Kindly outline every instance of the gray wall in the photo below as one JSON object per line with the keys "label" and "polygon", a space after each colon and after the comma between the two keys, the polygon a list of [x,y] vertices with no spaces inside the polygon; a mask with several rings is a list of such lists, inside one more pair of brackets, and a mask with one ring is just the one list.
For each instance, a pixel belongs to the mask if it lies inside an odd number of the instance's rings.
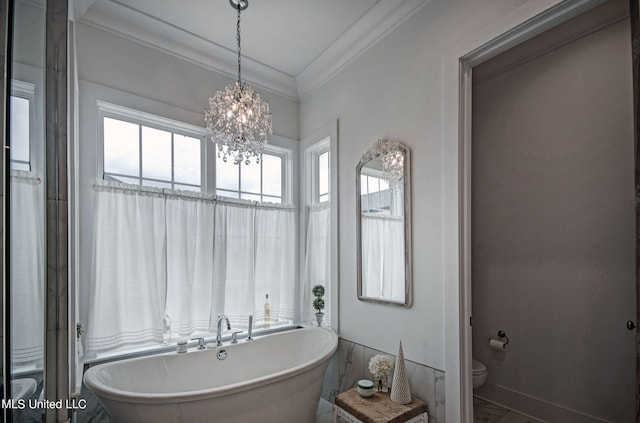
{"label": "gray wall", "polygon": [[[472,240],[473,356],[488,367],[488,383],[475,393],[549,421],[575,422],[594,421],[598,418],[619,422],[633,421],[635,352],[632,335],[623,325],[635,317],[635,238],[632,91],[629,22],[625,17],[626,1],[617,1],[574,21],[474,69],[472,165]],[[497,338],[497,330],[505,330],[510,340],[507,353],[488,348],[488,337]]]}

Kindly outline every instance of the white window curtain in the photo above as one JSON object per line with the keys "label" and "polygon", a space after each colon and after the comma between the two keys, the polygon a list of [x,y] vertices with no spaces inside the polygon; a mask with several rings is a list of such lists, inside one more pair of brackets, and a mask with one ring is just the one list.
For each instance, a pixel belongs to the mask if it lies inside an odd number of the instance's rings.
{"label": "white window curtain", "polygon": [[255,242],[255,282],[254,303],[257,311],[264,311],[265,295],[269,293],[271,321],[293,321],[295,314],[296,285],[295,264],[297,255],[295,249],[296,230],[295,213],[294,208],[272,205],[256,209],[255,222],[256,237]]}
{"label": "white window curtain", "polygon": [[230,319],[233,326],[237,326],[242,321],[242,326],[246,326],[248,315],[256,313],[254,301],[255,291],[254,277],[255,273],[255,237],[254,220],[255,208],[243,203],[221,203],[216,203],[213,283],[215,290],[212,307],[212,318],[222,313]]}
{"label": "white window curtain", "polygon": [[214,291],[211,281],[213,269],[214,199],[187,192],[180,192],[180,195],[169,195],[166,200],[167,268],[167,292],[165,313],[173,337],[186,337],[198,332],[209,332],[211,298]]}
{"label": "white window curtain", "polygon": [[[294,301],[295,297],[295,210],[289,206],[265,205],[225,199],[217,202],[215,215],[214,282],[215,290],[212,305],[212,317],[223,313],[230,319],[233,326],[247,327],[248,314],[254,315],[254,324],[258,327],[263,327],[276,322],[292,321],[295,313]],[[269,321],[265,321],[264,305],[268,294],[270,313]]]}
{"label": "white window curtain", "polygon": [[107,351],[126,346],[162,343],[164,310],[166,293],[166,269],[165,200],[161,190],[148,187],[133,189],[113,181],[94,185],[95,194],[95,215],[93,267],[93,278],[89,287],[89,311],[86,334],[87,353]]}
{"label": "white window curtain", "polygon": [[11,329],[12,365],[17,369],[23,366],[43,367],[44,348],[43,344],[44,336],[44,244],[43,186],[41,177],[37,173],[12,170],[10,174],[10,215],[12,215],[10,233],[10,255],[11,305],[12,312]]}
{"label": "white window curtain", "polygon": [[295,291],[295,210],[292,206],[265,205],[247,201],[222,200],[187,192],[146,188],[113,182],[99,182],[94,185],[96,200],[94,267],[94,279],[90,281],[91,289],[88,324],[86,331],[88,354],[141,345],[159,344],[163,341],[163,322],[170,322],[172,339],[210,332],[218,314],[226,314],[230,319],[234,330],[246,328],[249,314],[254,314],[256,327],[263,324],[264,297],[268,293],[271,309],[271,322],[293,320]]}
{"label": "white window curtain", "polygon": [[317,284],[323,285],[325,289],[325,305],[323,322],[327,325],[331,325],[331,295],[330,291],[331,285],[330,236],[330,203],[327,202],[312,206],[309,209],[305,251],[303,299],[303,321],[308,324],[315,324],[315,310],[312,305],[313,300],[312,289]]}
{"label": "white window curtain", "polygon": [[381,297],[398,301],[404,301],[405,289],[404,244],[404,223],[402,218],[384,215],[363,214],[362,219],[362,255],[363,267],[362,271],[363,285],[363,295],[369,297]]}

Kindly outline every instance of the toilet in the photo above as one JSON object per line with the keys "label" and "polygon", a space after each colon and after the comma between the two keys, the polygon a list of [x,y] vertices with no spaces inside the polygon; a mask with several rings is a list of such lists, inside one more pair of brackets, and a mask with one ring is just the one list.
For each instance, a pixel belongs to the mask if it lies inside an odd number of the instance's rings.
{"label": "toilet", "polygon": [[487,377],[488,373],[485,365],[481,363],[474,359],[472,361],[472,372],[473,388],[475,389],[483,385]]}

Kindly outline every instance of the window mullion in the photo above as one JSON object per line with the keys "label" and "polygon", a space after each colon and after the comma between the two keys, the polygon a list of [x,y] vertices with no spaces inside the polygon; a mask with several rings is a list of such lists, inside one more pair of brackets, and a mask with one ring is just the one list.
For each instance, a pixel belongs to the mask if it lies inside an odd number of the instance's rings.
{"label": "window mullion", "polygon": [[242,171],[241,173],[242,162],[241,162],[237,164],[238,168],[238,198],[241,199],[242,197],[243,190],[242,189]]}
{"label": "window mullion", "polygon": [[260,177],[259,181],[260,181],[259,189],[260,201],[262,202],[264,201],[263,190],[263,172],[264,170],[263,165],[264,161],[262,160],[260,160]]}
{"label": "window mullion", "polygon": [[327,201],[331,201],[331,171],[330,173],[331,165],[331,152],[329,151],[327,155]]}
{"label": "window mullion", "polygon": [[313,175],[314,175],[313,182],[313,191],[314,203],[320,203],[320,160],[321,154],[315,154],[314,157],[315,159],[312,167]]}
{"label": "window mullion", "polygon": [[142,129],[142,125],[138,124],[139,134],[139,183],[142,187],[143,183],[143,150]]}
{"label": "window mullion", "polygon": [[286,163],[286,155],[282,155],[284,156],[280,156],[281,176],[281,189],[280,193],[281,203],[285,204],[285,202],[291,203],[292,199],[286,197],[288,193],[286,187],[286,183],[290,176],[287,173],[286,168],[287,170]]}
{"label": "window mullion", "polygon": [[175,176],[174,171],[175,157],[174,146],[175,148],[174,139],[174,132],[171,132],[171,164],[170,162],[171,170],[171,185],[172,189],[175,189]]}

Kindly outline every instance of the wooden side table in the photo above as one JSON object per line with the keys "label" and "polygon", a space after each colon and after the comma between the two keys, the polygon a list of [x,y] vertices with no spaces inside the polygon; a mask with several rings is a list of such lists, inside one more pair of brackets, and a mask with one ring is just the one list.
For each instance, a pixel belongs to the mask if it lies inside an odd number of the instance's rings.
{"label": "wooden side table", "polygon": [[414,397],[410,403],[404,405],[393,402],[390,398],[388,393],[374,393],[372,397],[366,398],[360,396],[355,387],[348,391],[341,393],[335,398],[334,411],[334,422],[338,423],[342,419],[350,423],[428,423],[427,405]]}

